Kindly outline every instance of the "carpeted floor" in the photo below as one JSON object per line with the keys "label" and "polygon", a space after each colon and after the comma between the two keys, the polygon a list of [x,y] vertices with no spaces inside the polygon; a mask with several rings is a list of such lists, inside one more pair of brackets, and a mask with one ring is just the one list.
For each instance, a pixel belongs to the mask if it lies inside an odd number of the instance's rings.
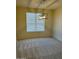
{"label": "carpeted floor", "polygon": [[37,38],[33,39],[30,39],[19,41],[16,42],[16,52],[17,56],[16,54],[17,59],[62,59],[62,43],[60,41],[50,38]]}

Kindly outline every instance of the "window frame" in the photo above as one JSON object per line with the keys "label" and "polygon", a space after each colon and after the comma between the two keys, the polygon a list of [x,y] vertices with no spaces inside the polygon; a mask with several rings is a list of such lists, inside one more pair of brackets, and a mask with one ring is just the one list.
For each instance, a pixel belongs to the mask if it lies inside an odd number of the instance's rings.
{"label": "window frame", "polygon": [[[44,13],[46,16],[46,18],[44,22],[45,26],[44,24],[44,31],[27,31],[27,13],[37,13],[35,12],[26,12],[26,20],[25,18],[26,22],[25,20],[26,24],[25,23],[26,27],[26,32],[30,32],[28,33],[32,32],[30,33],[35,32],[45,32],[46,30],[46,23],[47,17],[47,13]],[[43,12],[36,12],[38,13],[42,13]]]}

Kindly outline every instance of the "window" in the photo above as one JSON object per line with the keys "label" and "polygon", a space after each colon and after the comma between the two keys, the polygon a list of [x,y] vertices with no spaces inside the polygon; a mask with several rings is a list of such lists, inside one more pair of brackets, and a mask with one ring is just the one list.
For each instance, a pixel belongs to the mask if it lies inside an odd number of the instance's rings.
{"label": "window", "polygon": [[26,13],[26,18],[27,22],[26,20],[27,29],[26,27],[27,30],[25,31],[30,32],[36,32],[45,31],[45,16],[40,16],[43,14],[41,13]]}

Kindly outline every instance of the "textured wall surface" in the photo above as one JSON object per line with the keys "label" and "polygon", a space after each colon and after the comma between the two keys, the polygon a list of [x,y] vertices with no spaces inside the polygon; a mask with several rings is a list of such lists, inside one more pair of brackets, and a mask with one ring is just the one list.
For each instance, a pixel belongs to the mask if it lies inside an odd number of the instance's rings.
{"label": "textured wall surface", "polygon": [[53,30],[53,37],[61,41],[62,39],[62,8],[60,7],[55,10],[54,11],[54,18],[52,32]]}
{"label": "textured wall surface", "polygon": [[[32,38],[45,37],[51,37],[52,35],[52,24],[51,26],[52,22],[52,21],[51,17],[53,16],[50,16],[51,11],[50,10],[46,11],[47,13],[47,18],[45,22],[45,31],[43,32],[26,32],[26,13],[29,12],[36,12],[37,9],[33,9],[21,7],[17,7],[16,10],[16,34],[17,40],[28,39],[28,38]],[[41,11],[40,9],[39,11]]]}

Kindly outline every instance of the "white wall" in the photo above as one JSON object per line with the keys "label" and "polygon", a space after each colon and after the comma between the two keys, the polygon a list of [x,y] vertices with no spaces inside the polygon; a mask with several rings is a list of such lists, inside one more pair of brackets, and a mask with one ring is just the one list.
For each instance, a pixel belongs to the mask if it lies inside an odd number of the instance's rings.
{"label": "white wall", "polygon": [[53,28],[53,37],[61,41],[62,41],[62,8],[60,7],[55,10],[54,11],[54,15]]}

